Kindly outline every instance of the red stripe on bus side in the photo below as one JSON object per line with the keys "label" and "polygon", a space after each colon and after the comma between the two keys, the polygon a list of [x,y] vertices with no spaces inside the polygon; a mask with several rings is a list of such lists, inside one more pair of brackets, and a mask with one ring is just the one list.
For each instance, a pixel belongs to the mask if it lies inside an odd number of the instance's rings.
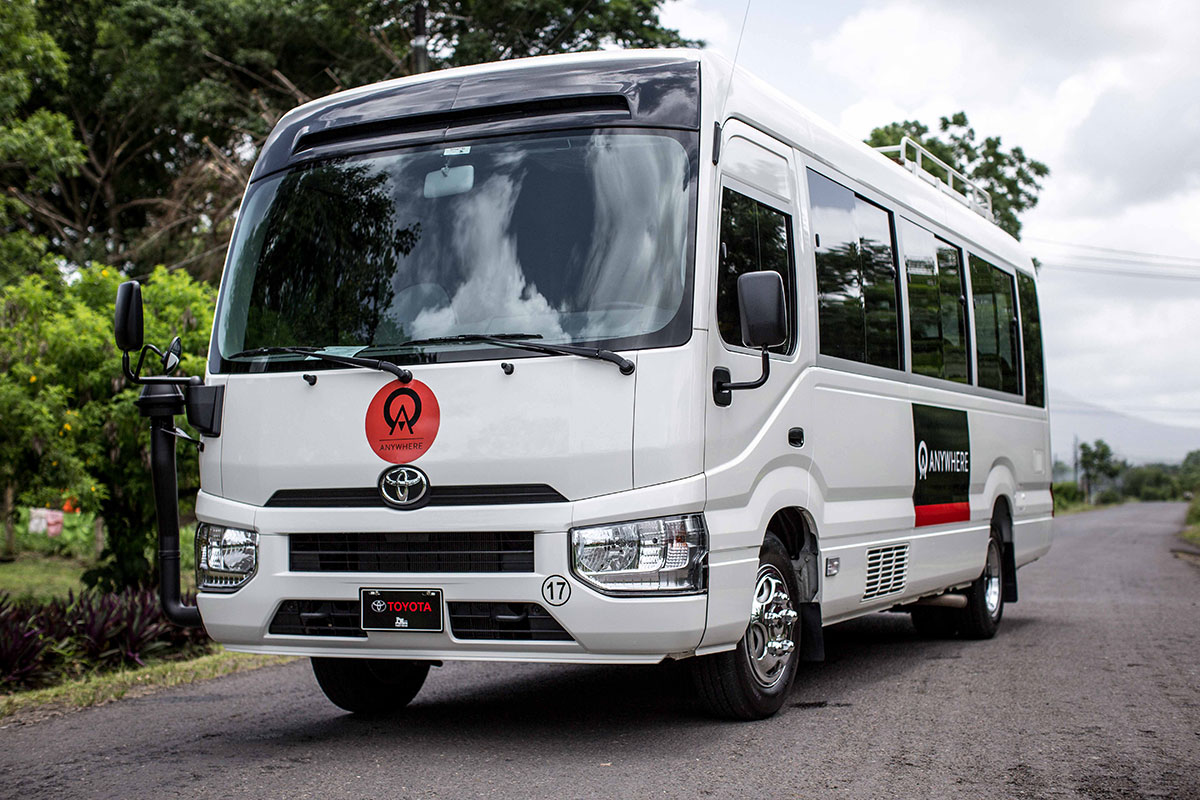
{"label": "red stripe on bus side", "polygon": [[951,503],[924,505],[915,506],[915,526],[917,527],[965,521],[970,521],[970,508],[968,502]]}

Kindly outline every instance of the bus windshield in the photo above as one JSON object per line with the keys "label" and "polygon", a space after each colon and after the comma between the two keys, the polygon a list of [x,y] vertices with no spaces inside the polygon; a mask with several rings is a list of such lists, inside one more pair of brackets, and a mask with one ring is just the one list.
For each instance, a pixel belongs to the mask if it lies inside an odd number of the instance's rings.
{"label": "bus windshield", "polygon": [[346,354],[370,347],[372,357],[421,362],[496,357],[496,351],[463,342],[404,346],[405,342],[469,335],[532,334],[545,343],[587,343],[616,349],[665,346],[686,342],[690,329],[696,158],[694,137],[665,131],[594,130],[471,140],[320,160],[257,181],[247,196],[231,249],[218,314],[216,371],[237,372],[318,367],[301,356],[246,355],[245,351],[273,347],[311,347]]}

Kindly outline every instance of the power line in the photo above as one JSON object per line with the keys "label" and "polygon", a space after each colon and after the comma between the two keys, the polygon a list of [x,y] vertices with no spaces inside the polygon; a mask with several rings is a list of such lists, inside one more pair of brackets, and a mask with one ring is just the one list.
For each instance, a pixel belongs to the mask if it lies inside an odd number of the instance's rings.
{"label": "power line", "polygon": [[1170,272],[1158,270],[1144,270],[1122,269],[1084,263],[1067,263],[1055,261],[1042,261],[1042,266],[1059,270],[1094,273],[1122,277],[1144,278],[1187,281],[1200,281],[1200,270],[1192,272]]}
{"label": "power line", "polygon": [[1190,265],[1200,266],[1200,258],[1150,253],[1141,251],[1112,248],[1083,244],[1065,242],[1037,237],[1028,237],[1026,241],[1040,242],[1062,247],[1131,256],[1144,259],[1180,261]]}

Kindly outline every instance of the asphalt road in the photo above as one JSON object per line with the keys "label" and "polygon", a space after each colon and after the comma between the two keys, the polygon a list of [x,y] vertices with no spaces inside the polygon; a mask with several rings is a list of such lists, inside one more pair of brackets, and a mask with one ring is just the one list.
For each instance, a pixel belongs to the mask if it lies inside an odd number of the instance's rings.
{"label": "asphalt road", "polygon": [[986,642],[920,640],[905,615],[882,614],[827,629],[827,663],[803,666],[785,712],[767,722],[731,723],[707,720],[690,702],[687,676],[677,667],[625,668],[453,663],[435,671],[408,712],[389,722],[356,720],[326,702],[303,660],[0,731],[0,795],[5,797],[518,798],[634,797],[1095,798],[1200,798],[1200,568],[1172,556],[1185,509],[1182,504],[1143,504],[1060,518],[1051,554],[1020,572],[1021,603],[1007,608],[999,636]]}

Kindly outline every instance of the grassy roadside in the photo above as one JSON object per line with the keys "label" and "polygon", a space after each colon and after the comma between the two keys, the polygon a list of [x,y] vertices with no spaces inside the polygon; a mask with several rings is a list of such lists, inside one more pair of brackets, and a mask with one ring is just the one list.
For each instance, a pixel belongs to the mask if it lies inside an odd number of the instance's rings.
{"label": "grassy roadside", "polygon": [[1182,539],[1192,545],[1200,548],[1200,496],[1198,496],[1190,502],[1185,522],[1186,526],[1180,535]]}
{"label": "grassy roadside", "polygon": [[77,595],[85,588],[80,577],[86,566],[82,562],[64,557],[25,552],[17,555],[15,561],[0,563],[0,593],[7,593],[15,599],[30,598],[45,602],[58,597],[66,597],[69,591]]}
{"label": "grassy roadside", "polygon": [[222,650],[218,652],[187,661],[153,661],[143,668],[121,670],[88,676],[51,687],[0,696],[0,726],[16,721],[33,721],[60,713],[100,705],[120,699],[142,696],[163,689],[263,667],[287,663],[296,659],[288,657],[234,653]]}
{"label": "grassy roadside", "polygon": [[[1124,503],[1102,503],[1092,504],[1082,501],[1077,502],[1055,504],[1054,512],[1055,517],[1071,515],[1079,513],[1100,510],[1114,507]],[[1127,500],[1123,502],[1135,502],[1137,501]]]}

